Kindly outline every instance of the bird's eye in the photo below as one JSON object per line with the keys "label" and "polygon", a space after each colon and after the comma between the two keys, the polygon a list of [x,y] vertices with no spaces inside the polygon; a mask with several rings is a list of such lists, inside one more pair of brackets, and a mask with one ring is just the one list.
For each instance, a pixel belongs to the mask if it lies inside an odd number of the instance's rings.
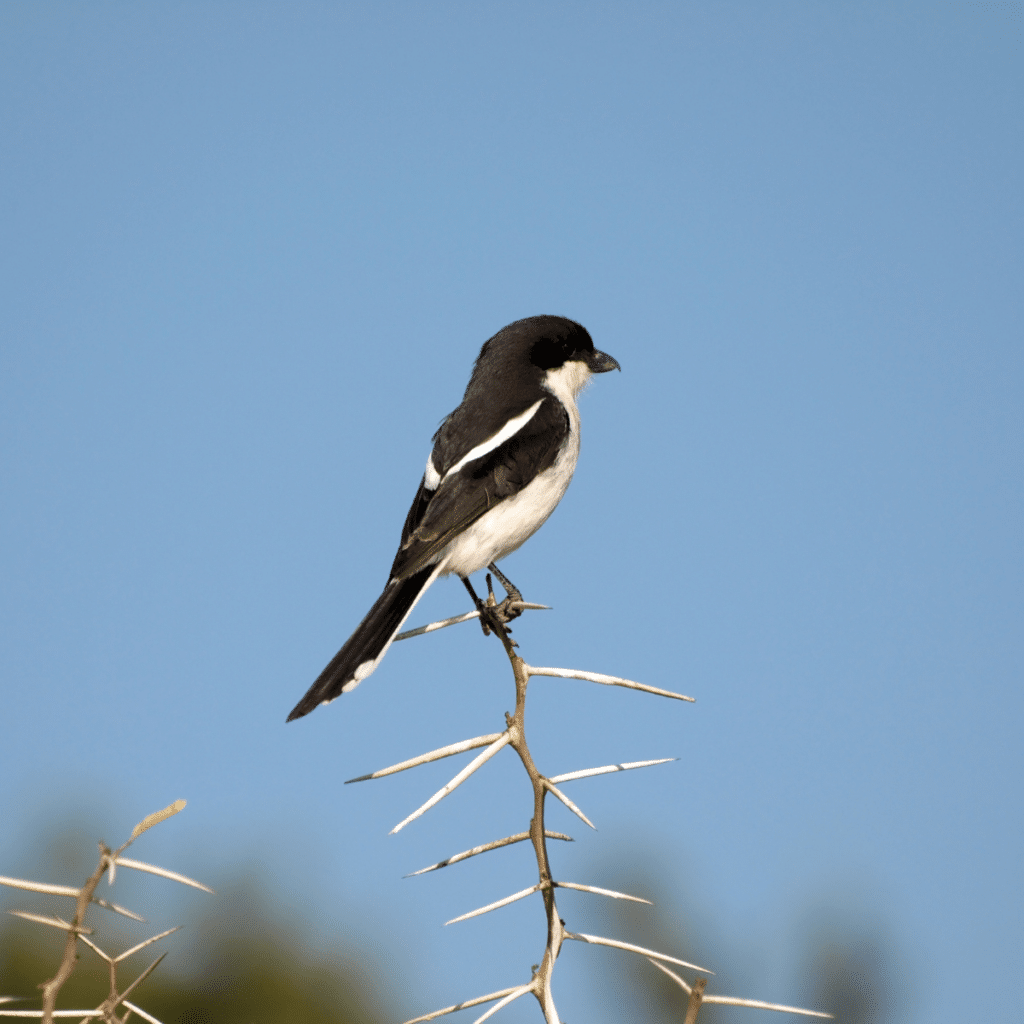
{"label": "bird's eye", "polygon": [[543,337],[535,342],[531,350],[530,357],[531,362],[541,369],[546,370],[560,367],[575,354],[575,348],[569,340]]}

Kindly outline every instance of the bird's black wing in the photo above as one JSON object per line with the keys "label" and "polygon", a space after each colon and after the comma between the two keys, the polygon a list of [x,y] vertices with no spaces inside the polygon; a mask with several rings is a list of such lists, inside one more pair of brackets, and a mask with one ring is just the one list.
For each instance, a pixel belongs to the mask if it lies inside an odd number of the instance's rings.
{"label": "bird's black wing", "polygon": [[445,477],[435,492],[428,491],[422,482],[406,521],[402,543],[392,566],[391,579],[404,579],[433,563],[446,545],[501,501],[514,495],[524,488],[539,474],[552,465],[569,434],[570,427],[568,415],[563,405],[553,396],[547,396],[535,413],[518,432],[494,449]]}
{"label": "bird's black wing", "polygon": [[428,506],[435,492],[426,487],[426,479],[424,475],[406,518],[402,532],[400,546],[404,546],[409,537],[421,522],[426,512]]}

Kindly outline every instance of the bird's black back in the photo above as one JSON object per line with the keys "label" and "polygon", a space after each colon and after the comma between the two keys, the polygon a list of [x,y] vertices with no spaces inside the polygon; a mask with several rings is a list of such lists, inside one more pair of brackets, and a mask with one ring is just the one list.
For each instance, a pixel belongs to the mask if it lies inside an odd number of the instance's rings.
{"label": "bird's black back", "polygon": [[508,325],[483,344],[461,403],[443,422],[434,436],[433,462],[441,477],[483,438],[493,436],[510,420],[550,393],[541,387],[546,371],[561,365],[576,353],[594,351],[592,339],[584,327],[569,319],[552,315],[542,315],[523,319]]}

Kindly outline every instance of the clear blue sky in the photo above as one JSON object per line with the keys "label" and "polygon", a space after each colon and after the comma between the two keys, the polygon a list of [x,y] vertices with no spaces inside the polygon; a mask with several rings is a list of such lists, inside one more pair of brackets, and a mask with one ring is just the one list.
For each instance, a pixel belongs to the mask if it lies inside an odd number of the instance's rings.
{"label": "clear blue sky", "polygon": [[[906,966],[910,1023],[963,1019],[949,996],[967,971],[980,986],[970,1019],[1007,1021],[1020,1015],[1022,813],[1022,9],[1019,3],[538,4],[6,3],[0,6],[0,683],[3,699],[0,865],[24,865],[38,828],[71,817],[113,843],[146,813],[184,796],[190,807],[138,853],[207,879],[241,862],[263,869],[283,898],[373,945],[418,1011],[517,982],[543,947],[539,901],[443,930],[441,921],[532,883],[528,850],[412,881],[401,874],[526,825],[529,799],[511,754],[398,838],[386,832],[455,771],[451,763],[369,786],[341,788],[340,781],[444,743],[499,729],[513,695],[498,647],[470,626],[396,647],[355,694],[286,728],[285,716],[380,591],[437,422],[458,402],[479,344],[510,320],[542,312],[578,318],[624,371],[597,379],[582,401],[584,447],[576,478],[556,515],[505,567],[529,598],[555,605],[515,630],[529,661],[618,673],[697,696],[694,707],[552,679],[536,683],[531,724],[538,761],[550,774],[616,761],[679,755],[680,763],[571,789],[600,832],[551,812],[579,841],[558,851],[557,874],[571,881],[629,880],[631,849],[657,849],[675,890],[695,892],[720,935],[765,953],[750,996],[794,1001],[799,920],[825,906],[883,923]],[[584,986],[591,950],[567,947],[558,1001],[567,1021],[611,1019]],[[460,584],[435,585],[415,621],[465,610]],[[571,928],[598,930],[596,897],[566,894],[561,906]]]}

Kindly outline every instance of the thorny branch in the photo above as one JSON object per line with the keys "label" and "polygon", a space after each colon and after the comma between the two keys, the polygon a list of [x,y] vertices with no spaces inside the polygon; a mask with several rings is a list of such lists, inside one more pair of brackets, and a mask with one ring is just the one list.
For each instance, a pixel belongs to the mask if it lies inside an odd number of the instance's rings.
{"label": "thorny branch", "polygon": [[547,940],[543,958],[532,979],[532,992],[539,1001],[548,1024],[558,1024],[559,1020],[551,991],[551,979],[564,937],[564,926],[558,914],[546,841],[544,815],[547,790],[546,781],[536,767],[526,741],[525,726],[526,697],[529,675],[527,665],[514,651],[506,631],[502,631],[500,637],[513,668],[516,687],[516,709],[508,724],[511,745],[518,755],[529,777],[533,791],[534,809],[529,831],[537,862],[539,878],[547,921]]}
{"label": "thorny branch", "polygon": [[[514,843],[530,840],[539,870],[537,884],[449,922],[453,923],[491,911],[539,891],[543,898],[547,928],[545,951],[528,982],[449,1006],[416,1018],[406,1024],[420,1024],[468,1007],[495,1003],[473,1023],[481,1023],[521,996],[531,992],[539,1002],[546,1024],[560,1024],[552,993],[553,970],[565,939],[606,946],[641,955],[675,981],[688,997],[684,1024],[695,1024],[703,1003],[743,1006],[828,1018],[829,1014],[755,1000],[704,994],[708,978],[698,977],[692,985],[666,966],[666,962],[708,974],[712,972],[663,953],[613,939],[567,931],[559,915],[555,897],[555,888],[570,888],[612,898],[648,902],[637,897],[589,885],[554,880],[546,846],[547,838],[571,841],[571,837],[545,829],[545,800],[549,791],[592,828],[592,823],[574,803],[557,788],[557,783],[665,763],[673,758],[614,764],[545,778],[534,762],[527,743],[525,721],[527,688],[531,676],[574,678],[691,702],[694,698],[621,678],[581,670],[531,667],[518,654],[505,626],[507,613],[547,607],[507,599],[498,607],[488,578],[488,600],[475,611],[400,634],[396,639],[406,639],[478,617],[484,621],[485,633],[494,632],[500,639],[513,670],[516,692],[515,712],[506,716],[506,730],[455,743],[349,781],[356,782],[379,778],[479,747],[487,748],[436,794],[391,831],[396,832],[438,803],[505,746],[514,748],[529,777],[533,794],[533,813],[528,831],[478,846],[411,874],[423,874]],[[90,939],[93,930],[85,926],[85,917],[91,902],[141,922],[142,917],[94,895],[104,871],[113,885],[117,866],[130,867],[211,892],[207,887],[183,875],[121,856],[144,831],[182,810],[186,802],[181,800],[139,822],[127,842],[114,852],[101,843],[97,867],[80,889],[0,876],[1,885],[76,899],[72,921],[23,911],[10,911],[23,919],[64,930],[67,935],[63,956],[55,976],[41,985],[43,1010],[0,1010],[0,1017],[42,1018],[45,1024],[52,1024],[54,1016],[102,1020],[108,1024],[125,1024],[133,1014],[152,1024],[161,1022],[126,998],[156,969],[163,957],[159,957],[122,992],[116,975],[119,962],[177,930],[173,928],[145,940],[113,958]],[[80,939],[108,963],[110,993],[101,1005],[93,1010],[55,1011],[56,998],[75,967]],[[0,1005],[13,1001],[11,997],[0,997]]]}
{"label": "thorny branch", "polygon": [[[212,893],[211,889],[179,873],[121,856],[126,849],[144,832],[182,810],[187,802],[179,800],[162,810],[148,816],[136,826],[128,840],[114,852],[101,842],[97,867],[80,889],[0,876],[0,884],[20,889],[75,898],[75,912],[70,922],[24,911],[10,911],[16,916],[32,922],[60,928],[68,933],[62,958],[54,977],[38,986],[42,991],[42,1010],[0,1010],[2,1017],[41,1018],[44,1024],[53,1024],[54,1017],[79,1017],[84,1020],[100,1019],[109,1024],[126,1024],[133,1013],[145,1021],[161,1023],[127,999],[156,968],[166,954],[160,956],[121,992],[119,987],[118,966],[122,961],[179,929],[172,928],[145,940],[116,956],[109,955],[89,937],[94,930],[84,925],[89,905],[94,903],[138,921],[144,921],[140,916],[96,896],[95,891],[104,873],[108,873],[110,885],[114,883],[117,867],[125,867],[157,875]],[[90,1010],[55,1010],[57,997],[77,965],[79,940],[89,946],[108,964],[109,994],[100,1006]],[[125,1007],[124,1015],[118,1016],[117,1008]],[[8,998],[0,998],[0,1003],[9,1002]]]}
{"label": "thorny branch", "polygon": [[530,982],[464,1001],[419,1017],[406,1024],[420,1024],[471,1006],[495,1003],[473,1023],[479,1024],[522,995],[532,993],[539,1002],[546,1024],[561,1024],[551,991],[554,967],[566,938],[619,949],[647,957],[654,965],[668,974],[687,992],[686,1024],[695,1024],[703,1002],[740,1005],[825,1017],[829,1014],[751,1000],[703,994],[708,978],[698,978],[692,986],[664,965],[664,961],[708,974],[713,972],[668,955],[621,941],[567,931],[556,904],[555,888],[571,888],[614,898],[648,902],[626,894],[587,885],[554,880],[545,840],[571,838],[545,828],[545,800],[549,791],[592,828],[592,823],[558,787],[556,783],[665,763],[673,758],[633,762],[545,777],[534,763],[526,738],[526,695],[531,676],[574,678],[691,702],[694,698],[621,678],[582,670],[531,667],[515,652],[516,645],[510,638],[502,612],[547,607],[508,600],[497,606],[488,576],[488,601],[477,603],[477,610],[400,634],[396,639],[404,639],[480,617],[486,634],[494,632],[502,644],[513,670],[516,690],[515,712],[506,714],[506,731],[453,744],[351,781],[374,779],[483,745],[488,748],[427,802],[392,830],[392,834],[436,804],[506,744],[516,751],[530,780],[533,796],[533,810],[528,833],[521,833],[459,853],[412,874],[422,874],[527,838],[533,846],[538,870],[537,884],[446,923],[454,923],[494,910],[539,891],[543,899],[548,933],[541,963],[534,967]]}
{"label": "thorny branch", "polygon": [[100,855],[97,866],[80,891],[76,903],[75,912],[68,930],[62,959],[55,976],[41,985],[43,1017],[44,1024],[52,1024],[52,1017],[58,993],[73,971],[77,960],[77,943],[83,927],[85,916],[97,886],[108,866],[110,851],[104,844],[99,843]]}

